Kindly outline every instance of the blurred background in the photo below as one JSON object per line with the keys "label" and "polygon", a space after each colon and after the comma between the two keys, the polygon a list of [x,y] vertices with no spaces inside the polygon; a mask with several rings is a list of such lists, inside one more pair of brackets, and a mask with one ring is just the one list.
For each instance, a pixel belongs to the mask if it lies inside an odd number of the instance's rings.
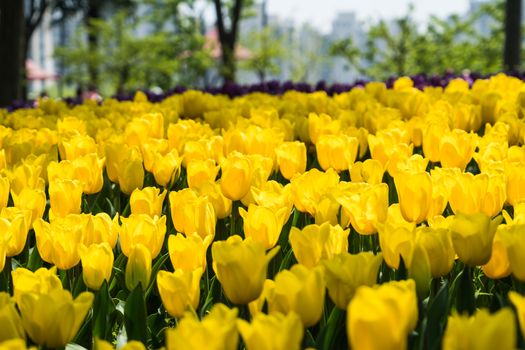
{"label": "blurred background", "polygon": [[250,84],[272,80],[310,82],[349,83],[358,79],[384,79],[391,76],[473,72],[484,74],[520,68],[522,2],[510,0],[422,0],[415,2],[400,0],[321,0],[16,0],[0,0],[0,102],[48,95],[52,97],[76,96],[93,90],[105,96],[142,89],[162,92],[177,86],[197,87],[214,86],[230,83]]}

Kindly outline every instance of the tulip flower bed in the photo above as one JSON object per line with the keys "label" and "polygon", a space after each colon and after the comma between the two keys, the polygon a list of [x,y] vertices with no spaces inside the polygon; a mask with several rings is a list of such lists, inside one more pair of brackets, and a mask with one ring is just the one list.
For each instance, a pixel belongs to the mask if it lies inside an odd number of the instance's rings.
{"label": "tulip flower bed", "polygon": [[43,348],[152,349],[375,349],[511,349],[524,347],[525,311],[525,83],[516,78],[498,75],[472,83],[457,78],[444,87],[415,88],[410,78],[399,78],[390,89],[383,83],[370,83],[339,94],[289,92],[279,95],[255,93],[235,98],[189,90],[152,104],[142,92],[131,101],[106,100],[100,105],[91,101],[72,107],[52,100],[40,101],[38,108],[0,112],[0,348],[21,349],[34,346]]}

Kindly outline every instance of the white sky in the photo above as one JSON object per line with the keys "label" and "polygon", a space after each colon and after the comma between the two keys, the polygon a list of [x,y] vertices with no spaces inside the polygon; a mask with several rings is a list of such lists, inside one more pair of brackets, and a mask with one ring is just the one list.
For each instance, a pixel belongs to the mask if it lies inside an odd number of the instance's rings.
{"label": "white sky", "polygon": [[292,21],[296,24],[307,22],[311,24],[323,33],[329,33],[332,21],[339,12],[346,12],[351,11],[355,12],[360,20],[367,21],[376,21],[380,19],[386,19],[398,17],[405,14],[410,3],[414,4],[414,16],[417,22],[425,22],[432,15],[443,17],[455,13],[462,14],[467,12],[469,7],[469,0],[267,0],[267,12],[271,15],[276,15],[282,19],[287,19]]}

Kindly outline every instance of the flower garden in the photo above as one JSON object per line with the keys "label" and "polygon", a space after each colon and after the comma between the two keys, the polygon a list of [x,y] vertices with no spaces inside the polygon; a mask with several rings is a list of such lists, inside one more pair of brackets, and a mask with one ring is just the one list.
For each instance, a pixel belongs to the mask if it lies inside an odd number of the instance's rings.
{"label": "flower garden", "polygon": [[140,91],[132,101],[106,100],[99,104],[91,100],[75,106],[52,100],[40,100],[35,108],[0,111],[0,325],[0,349],[55,348],[198,349],[512,349],[525,347],[525,82],[502,74],[472,82],[454,78],[445,86],[415,88],[413,79],[401,77],[390,86],[374,81],[341,93],[287,91],[277,95],[255,92],[233,98],[189,90],[153,103]]}

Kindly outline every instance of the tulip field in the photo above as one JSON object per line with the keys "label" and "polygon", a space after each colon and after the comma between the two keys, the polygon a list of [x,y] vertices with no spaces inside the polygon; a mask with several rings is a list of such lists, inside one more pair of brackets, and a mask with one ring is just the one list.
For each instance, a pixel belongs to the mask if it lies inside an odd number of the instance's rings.
{"label": "tulip field", "polygon": [[87,101],[75,106],[52,100],[40,100],[35,107],[0,112],[0,349],[229,349],[525,349],[525,83],[519,79],[501,74],[471,82],[456,78],[443,87],[416,88],[409,77],[398,78],[391,87],[377,81],[339,93],[289,91],[275,95],[257,92],[235,97],[189,90],[152,103],[141,91],[130,101]]}

